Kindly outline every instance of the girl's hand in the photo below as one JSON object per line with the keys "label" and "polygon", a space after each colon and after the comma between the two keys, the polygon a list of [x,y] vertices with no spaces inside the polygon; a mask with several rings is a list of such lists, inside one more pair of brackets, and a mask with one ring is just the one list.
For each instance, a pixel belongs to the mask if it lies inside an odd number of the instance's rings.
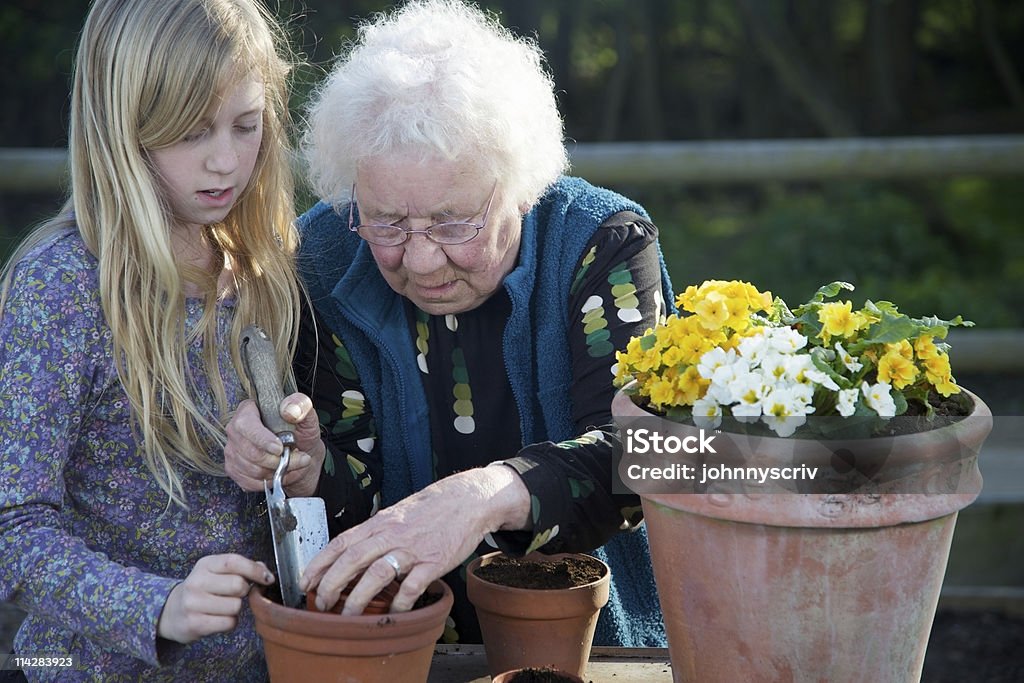
{"label": "girl's hand", "polygon": [[210,634],[229,631],[235,628],[243,597],[248,593],[253,582],[268,586],[275,579],[263,562],[257,562],[235,554],[208,555],[200,559],[186,579],[174,587],[168,596],[157,625],[158,636],[181,643],[188,643]]}
{"label": "girl's hand", "polygon": [[[224,450],[225,472],[245,491],[264,491],[263,482],[271,480],[284,450],[279,438],[262,424],[256,403],[250,399],[241,402],[226,427],[228,440]],[[296,448],[291,454],[288,469],[282,481],[288,496],[306,497],[315,493],[326,451],[326,447],[320,436],[320,424],[310,398],[300,392],[286,396],[281,405],[281,417],[295,427]]]}

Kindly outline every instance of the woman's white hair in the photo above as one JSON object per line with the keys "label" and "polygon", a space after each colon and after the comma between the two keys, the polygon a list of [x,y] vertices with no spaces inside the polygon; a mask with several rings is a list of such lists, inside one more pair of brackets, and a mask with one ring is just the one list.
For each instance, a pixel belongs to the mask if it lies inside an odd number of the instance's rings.
{"label": "woman's white hair", "polygon": [[307,129],[302,144],[313,189],[321,199],[338,207],[347,201],[359,165],[367,160],[396,155],[466,161],[474,170],[492,174],[500,183],[505,197],[519,206],[532,206],[551,183],[569,167],[552,80],[545,67],[544,55],[534,40],[516,36],[478,8],[457,0],[414,0],[359,27],[358,36],[311,99],[307,114]]}

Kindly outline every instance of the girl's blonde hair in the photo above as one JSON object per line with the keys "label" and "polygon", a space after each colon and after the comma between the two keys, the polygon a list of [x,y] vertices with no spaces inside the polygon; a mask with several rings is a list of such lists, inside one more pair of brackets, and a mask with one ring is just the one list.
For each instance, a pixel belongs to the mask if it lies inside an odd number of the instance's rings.
{"label": "girl's blonde hair", "polygon": [[[197,273],[178,264],[170,242],[173,221],[148,152],[175,144],[216,110],[219,98],[234,81],[251,73],[262,79],[266,94],[262,142],[251,180],[224,221],[204,230],[217,255],[230,259],[237,300],[230,337],[232,362],[242,375],[237,341],[245,324],[258,323],[273,340],[284,381],[291,380],[290,363],[296,339],[299,292],[293,257],[297,244],[288,127],[288,78],[293,62],[279,24],[256,0],[95,0],[80,36],[74,74],[69,139],[71,195],[59,214],[33,232],[5,266],[0,311],[6,298],[16,262],[27,252],[69,226],[76,226],[90,252],[98,259],[100,300],[112,333],[114,361],[131,405],[134,426],[149,468],[174,503],[186,505],[177,465],[223,476],[223,464],[210,455],[226,441],[224,426],[230,409],[216,354],[217,273]],[[218,414],[211,415],[201,409],[187,363],[187,346],[199,336]],[[197,327],[186,330],[184,280],[198,283],[205,293],[205,315]]]}

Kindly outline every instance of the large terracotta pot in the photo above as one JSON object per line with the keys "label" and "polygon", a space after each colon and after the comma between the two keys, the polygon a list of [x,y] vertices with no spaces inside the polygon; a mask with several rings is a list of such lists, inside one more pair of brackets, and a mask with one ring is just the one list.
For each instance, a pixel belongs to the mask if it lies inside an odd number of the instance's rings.
{"label": "large terracotta pot", "polygon": [[[714,453],[657,457],[658,465],[686,462],[697,468],[717,463],[783,467],[804,464],[820,467],[816,480],[737,487],[727,483],[701,487],[693,482],[630,483],[630,488],[651,488],[641,494],[659,597],[667,631],[674,680],[707,683],[743,681],[918,682],[958,512],[976,498],[982,485],[976,456],[992,425],[991,413],[983,402],[971,393],[975,408],[970,417],[938,429],[901,436],[838,442],[715,434]],[[680,438],[700,437],[698,428],[660,419],[638,408],[627,394],[617,393],[612,410],[622,435],[629,429],[653,428]],[[619,472],[627,482],[625,465],[637,459],[624,453]]]}
{"label": "large terracotta pot", "polygon": [[[486,581],[478,577],[474,571],[502,554],[496,552],[474,559],[467,567],[467,596],[476,609],[491,677],[514,669],[552,667],[582,677],[588,662],[599,612],[609,599],[610,571],[604,562],[586,555],[587,560],[604,565],[604,574],[600,579],[584,585],[566,589],[529,589],[509,587]],[[539,555],[528,556],[539,561],[554,561],[571,556],[567,554]]]}
{"label": "large terracotta pot", "polygon": [[344,616],[330,612],[323,613],[286,607],[267,598],[263,587],[254,586],[249,595],[249,602],[254,614],[257,632],[262,636],[271,683],[306,683],[310,681],[346,683],[421,683],[427,679],[435,644],[443,631],[445,622],[453,603],[453,594],[446,584],[438,580],[428,587],[427,593],[439,596],[438,600],[424,607],[407,612],[375,615]]}

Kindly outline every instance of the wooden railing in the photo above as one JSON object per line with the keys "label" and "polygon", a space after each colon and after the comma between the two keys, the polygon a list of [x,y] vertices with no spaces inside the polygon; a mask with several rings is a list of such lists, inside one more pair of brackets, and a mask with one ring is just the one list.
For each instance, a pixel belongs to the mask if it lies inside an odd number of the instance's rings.
{"label": "wooden railing", "polygon": [[[686,183],[699,184],[753,182],[769,180],[812,180],[852,178],[923,178],[973,174],[990,176],[1024,174],[1024,135],[981,136],[720,141],[581,143],[569,145],[573,173],[599,184],[634,183]],[[60,188],[67,164],[66,150],[42,148],[0,148],[0,192],[50,191]]]}

